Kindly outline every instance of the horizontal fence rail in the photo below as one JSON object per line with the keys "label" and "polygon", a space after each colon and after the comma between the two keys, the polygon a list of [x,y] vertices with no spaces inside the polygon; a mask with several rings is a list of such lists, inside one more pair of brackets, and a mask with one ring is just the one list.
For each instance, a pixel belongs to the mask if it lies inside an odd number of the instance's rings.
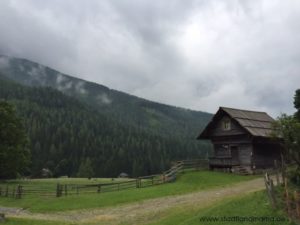
{"label": "horizontal fence rail", "polygon": [[71,195],[75,195],[91,193],[102,193],[111,192],[129,189],[143,188],[162,184],[172,182],[176,180],[178,174],[191,169],[197,170],[202,169],[208,169],[208,160],[202,159],[196,159],[194,160],[186,160],[174,162],[172,167],[168,170],[160,174],[145,176],[134,178],[127,181],[119,181],[107,183],[89,184],[53,184],[46,186],[39,187],[38,185],[26,184],[20,185],[4,184],[0,184],[0,197],[9,197],[19,199],[25,197],[32,197],[36,196],[49,197],[59,197]]}
{"label": "horizontal fence rail", "polygon": [[299,223],[300,221],[300,190],[294,186],[289,184],[289,179],[286,175],[286,170],[285,172],[286,165],[280,166],[275,160],[275,169],[272,174],[268,173],[268,172],[264,174],[264,179],[265,183],[266,191],[270,204],[273,209],[280,209],[284,211],[289,219]]}

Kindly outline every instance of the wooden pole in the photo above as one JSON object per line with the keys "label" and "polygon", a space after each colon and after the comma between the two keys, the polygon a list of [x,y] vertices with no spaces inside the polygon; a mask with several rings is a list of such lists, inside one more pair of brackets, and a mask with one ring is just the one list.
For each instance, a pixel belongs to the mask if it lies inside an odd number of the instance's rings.
{"label": "wooden pole", "polygon": [[60,197],[61,195],[61,190],[60,185],[61,184],[57,183],[56,192],[56,197]]}
{"label": "wooden pole", "polygon": [[272,201],[272,205],[275,210],[277,204],[276,199],[274,187],[273,181],[274,180],[270,179],[270,193]]}
{"label": "wooden pole", "polygon": [[9,189],[7,184],[5,192],[5,197],[9,197],[8,196]]}
{"label": "wooden pole", "polygon": [[12,196],[14,199],[15,195],[15,187],[13,187],[11,198]]}
{"label": "wooden pole", "polygon": [[291,214],[290,201],[288,189],[288,186],[287,179],[285,179],[285,188],[286,202],[287,211],[289,218]]}
{"label": "wooden pole", "polygon": [[296,213],[298,218],[300,218],[300,192],[298,191],[294,191],[294,195],[296,206]]}
{"label": "wooden pole", "polygon": [[274,160],[275,171],[276,177],[276,184],[277,186],[280,185],[279,176],[279,169],[278,165],[277,160]]}
{"label": "wooden pole", "polygon": [[99,184],[98,186],[97,193],[101,193],[101,185]]}
{"label": "wooden pole", "polygon": [[19,198],[21,199],[23,194],[23,186],[19,185],[19,194],[20,194]]}
{"label": "wooden pole", "polygon": [[18,185],[17,188],[16,194],[16,198],[19,199],[21,194],[20,191],[20,185]]}
{"label": "wooden pole", "polygon": [[266,189],[268,196],[269,199],[273,208],[275,209],[276,207],[276,201],[274,189],[274,185],[272,179],[271,180],[268,174],[269,173],[266,173],[264,177]]}
{"label": "wooden pole", "polygon": [[281,170],[282,178],[282,182],[285,186],[286,173],[285,175],[285,163],[283,154],[281,154]]}

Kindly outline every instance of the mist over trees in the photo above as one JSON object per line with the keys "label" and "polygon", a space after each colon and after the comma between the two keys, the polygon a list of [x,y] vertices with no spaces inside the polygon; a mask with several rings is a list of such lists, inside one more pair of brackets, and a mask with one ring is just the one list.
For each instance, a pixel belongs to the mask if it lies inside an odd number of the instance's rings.
{"label": "mist over trees", "polygon": [[[170,166],[170,161],[181,159],[202,157],[206,154],[210,147],[208,144],[184,137],[177,136],[171,137],[166,137],[154,132],[128,124],[124,125],[107,114],[103,114],[74,98],[68,96],[50,87],[27,87],[16,83],[2,76],[0,84],[0,98],[4,99],[12,104],[16,107],[18,116],[23,117],[25,129],[30,141],[29,144],[32,154],[30,168],[31,176],[36,177],[40,176],[41,170],[45,168],[50,170],[54,176],[80,176],[115,177],[121,172],[125,172],[133,176],[143,175],[160,172]],[[170,127],[170,131],[174,128]]]}

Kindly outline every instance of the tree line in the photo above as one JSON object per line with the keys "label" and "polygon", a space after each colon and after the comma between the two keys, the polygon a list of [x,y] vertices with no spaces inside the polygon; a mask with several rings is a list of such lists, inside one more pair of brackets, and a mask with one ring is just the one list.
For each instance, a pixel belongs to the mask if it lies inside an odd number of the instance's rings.
{"label": "tree line", "polygon": [[287,174],[292,182],[300,187],[300,89],[295,91],[294,100],[294,105],[296,112],[292,115],[282,114],[277,120],[274,124],[274,136],[281,138],[282,142],[282,160],[289,168],[285,168],[289,174]]}
{"label": "tree line", "polygon": [[[20,118],[23,122],[19,122],[18,130],[22,132],[24,126],[24,132],[28,138],[27,149],[31,151],[30,164],[26,163],[28,170],[23,167],[17,170],[21,174],[36,177],[43,176],[43,168],[48,171],[47,176],[83,176],[114,177],[123,171],[133,176],[146,175],[160,172],[170,166],[171,161],[175,160],[205,156],[210,147],[207,143],[181,137],[166,137],[133,125],[123,124],[106,114],[100,112],[77,100],[49,87],[27,87],[13,82],[2,76],[0,82],[1,109],[7,107],[12,110],[9,114],[13,115],[13,107],[16,111],[16,122]],[[9,175],[0,174],[2,178]],[[15,176],[17,174],[10,174],[9,177]],[[1,124],[5,122],[1,117]],[[7,163],[11,163],[8,159]]]}

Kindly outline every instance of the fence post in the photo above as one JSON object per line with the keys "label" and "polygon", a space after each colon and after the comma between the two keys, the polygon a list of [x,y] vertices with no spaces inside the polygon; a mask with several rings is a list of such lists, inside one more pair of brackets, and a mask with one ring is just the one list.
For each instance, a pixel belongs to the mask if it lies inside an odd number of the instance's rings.
{"label": "fence post", "polygon": [[23,192],[23,186],[21,185],[19,186],[20,190],[19,189],[20,196],[20,200],[22,198]]}
{"label": "fence post", "polygon": [[285,188],[286,203],[287,210],[288,216],[289,218],[291,214],[290,202],[290,199],[288,189],[287,179],[284,180]]}
{"label": "fence post", "polygon": [[78,196],[79,193],[79,189],[77,184],[76,186],[76,193]]}
{"label": "fence post", "polygon": [[279,174],[279,170],[277,160],[274,160],[275,173],[276,177],[276,184],[277,186],[280,185]]}
{"label": "fence post", "polygon": [[62,193],[62,184],[61,186],[58,182],[56,190],[56,197],[61,197]]}
{"label": "fence post", "polygon": [[22,195],[22,186],[20,185],[18,185],[17,188],[16,196],[14,196],[18,199],[21,199]]}
{"label": "fence post", "polygon": [[200,160],[198,160],[200,159],[196,160],[196,170],[200,170]]}
{"label": "fence post", "polygon": [[3,196],[8,197],[8,191],[9,193],[8,185],[6,186],[5,195]]}
{"label": "fence post", "polygon": [[68,188],[67,184],[65,184],[64,189],[65,195],[68,195]]}
{"label": "fence post", "polygon": [[15,193],[16,189],[14,186],[12,192],[11,198],[12,196],[14,198],[15,197]]}
{"label": "fence post", "polygon": [[137,177],[136,180],[136,188],[139,188],[139,182]]}
{"label": "fence post", "polygon": [[300,218],[300,192],[298,191],[294,191],[294,196],[296,207],[296,213],[298,218]]}
{"label": "fence post", "polygon": [[285,163],[283,155],[281,155],[281,170],[282,180],[282,184],[285,185],[286,176]]}
{"label": "fence post", "polygon": [[271,195],[273,208],[275,209],[277,204],[276,200],[274,186],[273,181],[274,180],[270,179],[270,193]]}
{"label": "fence post", "polygon": [[276,207],[276,200],[274,190],[274,186],[272,178],[271,180],[268,173],[266,173],[264,177],[266,189],[268,196],[273,208],[275,209]]}
{"label": "fence post", "polygon": [[101,193],[101,185],[99,184],[98,186],[97,193]]}

